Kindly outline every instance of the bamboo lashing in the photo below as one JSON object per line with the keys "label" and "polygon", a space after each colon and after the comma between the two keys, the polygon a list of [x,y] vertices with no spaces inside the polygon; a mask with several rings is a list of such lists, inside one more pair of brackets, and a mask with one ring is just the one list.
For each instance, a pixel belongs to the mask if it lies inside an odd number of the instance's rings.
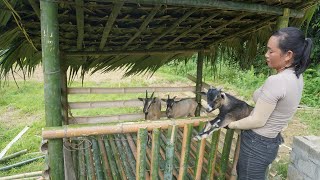
{"label": "bamboo lashing", "polygon": [[149,132],[155,128],[167,129],[170,126],[175,125],[182,128],[186,124],[193,124],[193,126],[198,126],[200,121],[206,121],[206,118],[193,118],[191,119],[166,120],[156,121],[152,121],[152,123],[149,121],[138,122],[132,123],[124,123],[112,124],[89,126],[81,126],[65,125],[61,127],[56,127],[48,128],[50,127],[45,128],[42,132],[42,137],[45,139],[63,138],[70,137],[88,136],[93,135],[111,134],[122,133],[128,133],[137,132],[141,128],[146,128]]}

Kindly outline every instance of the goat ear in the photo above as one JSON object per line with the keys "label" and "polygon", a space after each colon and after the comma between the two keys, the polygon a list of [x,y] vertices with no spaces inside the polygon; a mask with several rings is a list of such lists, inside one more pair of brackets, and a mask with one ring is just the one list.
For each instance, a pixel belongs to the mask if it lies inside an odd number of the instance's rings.
{"label": "goat ear", "polygon": [[161,101],[166,102],[167,102],[167,99],[165,99],[161,98]]}
{"label": "goat ear", "polygon": [[225,99],[226,95],[225,93],[221,93],[221,98]]}
{"label": "goat ear", "polygon": [[142,98],[138,97],[138,98],[140,101],[144,101],[144,98]]}

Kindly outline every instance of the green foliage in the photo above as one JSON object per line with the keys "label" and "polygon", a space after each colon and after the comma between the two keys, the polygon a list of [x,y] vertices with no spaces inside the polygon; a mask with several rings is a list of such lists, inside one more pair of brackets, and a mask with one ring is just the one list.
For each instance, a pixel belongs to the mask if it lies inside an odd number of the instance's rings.
{"label": "green foliage", "polygon": [[304,75],[304,91],[302,99],[302,103],[312,107],[320,107],[320,65],[318,65],[318,67],[308,69],[303,75]]}

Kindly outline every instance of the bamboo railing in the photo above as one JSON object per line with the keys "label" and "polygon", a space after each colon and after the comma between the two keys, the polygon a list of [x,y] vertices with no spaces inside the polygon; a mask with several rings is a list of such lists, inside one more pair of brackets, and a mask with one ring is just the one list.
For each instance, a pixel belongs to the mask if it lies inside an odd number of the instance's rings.
{"label": "bamboo railing", "polygon": [[[168,119],[162,118],[155,121],[145,121],[143,112],[136,114],[126,114],[91,116],[75,116],[68,117],[68,123],[60,127],[45,127],[42,133],[43,138],[48,139],[71,138],[75,148],[72,152],[74,169],[77,179],[145,179],[149,180],[160,179],[229,179],[234,172],[235,163],[231,163],[236,149],[235,142],[237,136],[233,137],[233,132],[224,130],[213,133],[211,140],[194,141],[192,139],[204,126],[209,117],[202,117],[175,119]],[[73,94],[113,94],[136,93],[145,93],[146,90],[160,93],[181,92],[192,92],[196,95],[196,91],[207,89],[211,86],[201,81],[201,85],[196,88],[196,86],[180,87],[144,87],[122,88],[67,88],[68,95]],[[80,109],[136,107],[142,107],[142,103],[134,99],[129,100],[103,101],[69,102],[67,106],[69,110]],[[189,80],[196,81],[196,78],[189,76]],[[162,112],[163,118],[166,113]],[[199,95],[197,99],[199,102]]]}

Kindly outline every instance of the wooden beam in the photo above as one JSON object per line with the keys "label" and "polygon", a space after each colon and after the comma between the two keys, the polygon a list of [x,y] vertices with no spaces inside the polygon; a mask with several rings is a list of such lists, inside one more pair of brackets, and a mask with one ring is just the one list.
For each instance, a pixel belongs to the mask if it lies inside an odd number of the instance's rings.
{"label": "wooden beam", "polygon": [[188,29],[182,33],[173,40],[167,44],[163,47],[165,49],[183,37],[184,37],[189,33],[196,29],[197,29],[206,23],[214,18],[219,15],[218,13],[213,15],[212,15],[198,23],[192,27]]}
{"label": "wooden beam", "polygon": [[173,30],[182,22],[186,19],[192,14],[198,10],[198,8],[194,8],[185,14],[174,23],[167,29],[161,33],[158,37],[154,38],[146,47],[146,49],[150,49],[154,43],[155,43],[164,36],[169,33]]}
{"label": "wooden beam", "polygon": [[77,41],[77,49],[80,50],[81,50],[83,46],[84,32],[84,1],[82,0],[75,0],[76,6],[76,12],[77,28],[78,32]]}
{"label": "wooden beam", "polygon": [[149,121],[136,122],[112,124],[107,124],[90,126],[84,125],[86,126],[72,125],[65,125],[61,127],[45,127],[41,134],[44,139],[64,138],[71,137],[75,137],[95,135],[109,134],[124,133],[130,133],[137,132],[141,128],[147,128],[148,132],[156,128],[166,129],[170,126],[175,125],[179,127],[184,127],[184,125],[192,123],[194,126],[198,126],[201,121],[205,122],[208,118],[189,118],[187,119],[166,120],[152,121],[152,123]]}
{"label": "wooden beam", "polygon": [[291,9],[285,8],[283,14],[283,16],[278,17],[277,23],[276,25],[277,29],[281,29],[282,28],[288,27],[289,22],[289,18],[290,10]]}
{"label": "wooden beam", "polygon": [[116,2],[114,5],[111,13],[104,28],[103,33],[100,44],[99,49],[102,50],[105,46],[107,40],[112,27],[124,3],[125,2]]}
{"label": "wooden beam", "polygon": [[196,92],[195,90],[196,96],[196,101],[198,104],[197,108],[196,109],[195,116],[200,116],[200,111],[202,106],[201,105],[201,95],[200,93],[202,89],[202,79],[203,69],[204,53],[205,52],[202,51],[198,52],[197,63],[197,71],[196,88]]}
{"label": "wooden beam", "polygon": [[68,57],[72,57],[91,56],[106,56],[125,55],[130,55],[134,56],[145,55],[153,55],[170,54],[189,53],[196,52],[194,53],[201,51],[208,52],[211,50],[207,49],[202,49],[196,48],[198,49],[185,49],[165,50],[151,50],[153,51],[146,50],[142,50],[132,51],[128,50],[112,51],[68,51],[64,52],[65,56]]}
{"label": "wooden beam", "polygon": [[210,35],[220,30],[237,21],[241,19],[247,15],[249,14],[246,13],[244,13],[223,24],[209,31],[197,39],[198,40],[193,41],[186,46],[187,48],[191,47],[195,44],[199,42]]}
{"label": "wooden beam", "polygon": [[[218,1],[206,0],[156,0],[125,0],[125,2],[129,2],[142,4],[165,5],[174,5],[188,7],[209,8],[215,8],[224,10],[228,10],[246,12],[263,14],[278,15],[282,15],[283,13],[283,8],[275,6],[271,6],[262,4],[252,3],[242,2],[226,1],[220,0]],[[297,18],[301,18],[304,16],[304,12],[296,10],[291,9],[290,16],[291,17]]]}
{"label": "wooden beam", "polygon": [[127,42],[122,48],[122,49],[126,49],[130,43],[136,39],[146,28],[147,26],[151,21],[156,14],[159,10],[161,7],[161,5],[156,5],[155,7],[147,17],[144,22],[143,22],[138,30]]}

